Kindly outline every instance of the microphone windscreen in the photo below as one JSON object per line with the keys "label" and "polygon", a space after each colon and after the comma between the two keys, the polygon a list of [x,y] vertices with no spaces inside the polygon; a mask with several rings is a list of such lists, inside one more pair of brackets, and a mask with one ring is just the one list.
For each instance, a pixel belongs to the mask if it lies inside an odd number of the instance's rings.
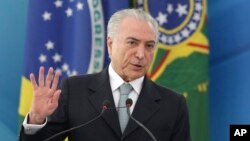
{"label": "microphone windscreen", "polygon": [[126,101],[126,105],[129,107],[132,106],[133,102],[132,99],[128,98]]}
{"label": "microphone windscreen", "polygon": [[111,104],[109,100],[104,100],[102,106],[102,108],[106,110],[109,109]]}

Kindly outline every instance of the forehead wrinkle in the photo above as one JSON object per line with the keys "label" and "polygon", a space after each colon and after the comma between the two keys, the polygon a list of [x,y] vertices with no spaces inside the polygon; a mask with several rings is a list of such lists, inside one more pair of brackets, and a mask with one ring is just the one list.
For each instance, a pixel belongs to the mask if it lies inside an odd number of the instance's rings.
{"label": "forehead wrinkle", "polygon": [[[129,39],[137,41],[141,41],[141,40],[134,37],[127,37],[126,40],[131,40]],[[150,41],[146,41],[146,43],[157,43],[153,40],[148,40]]]}

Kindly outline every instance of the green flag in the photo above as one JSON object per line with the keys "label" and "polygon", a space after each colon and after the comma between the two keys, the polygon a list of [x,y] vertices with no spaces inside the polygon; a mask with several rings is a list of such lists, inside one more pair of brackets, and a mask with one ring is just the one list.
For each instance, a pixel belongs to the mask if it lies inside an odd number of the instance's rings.
{"label": "green flag", "polygon": [[209,141],[208,114],[208,58],[209,52],[207,35],[206,20],[207,13],[206,8],[206,0],[160,0],[156,2],[153,0],[145,0],[143,1],[137,1],[137,7],[142,8],[154,17],[159,25],[160,34],[158,47],[152,64],[148,73],[149,77],[156,82],[161,85],[168,87],[177,91],[185,96],[188,104],[190,117],[191,131],[192,141]]}

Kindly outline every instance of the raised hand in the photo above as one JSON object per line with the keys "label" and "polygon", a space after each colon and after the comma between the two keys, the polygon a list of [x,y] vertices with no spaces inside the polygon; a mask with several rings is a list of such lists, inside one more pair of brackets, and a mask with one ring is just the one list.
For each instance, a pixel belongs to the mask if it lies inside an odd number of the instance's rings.
{"label": "raised hand", "polygon": [[52,67],[49,68],[48,73],[45,81],[44,71],[44,67],[40,67],[38,83],[36,82],[35,77],[33,73],[30,74],[30,79],[32,84],[33,90],[33,96],[31,108],[29,112],[29,119],[28,123],[31,124],[41,124],[45,121],[46,117],[52,114],[58,106],[58,101],[61,91],[60,89],[57,89],[60,73],[56,72],[54,76],[54,71]]}

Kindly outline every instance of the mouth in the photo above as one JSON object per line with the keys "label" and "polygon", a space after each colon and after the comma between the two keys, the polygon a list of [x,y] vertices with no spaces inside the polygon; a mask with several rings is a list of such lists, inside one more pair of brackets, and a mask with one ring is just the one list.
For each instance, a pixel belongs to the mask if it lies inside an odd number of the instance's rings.
{"label": "mouth", "polygon": [[139,69],[143,68],[143,65],[139,64],[131,64],[137,69]]}

